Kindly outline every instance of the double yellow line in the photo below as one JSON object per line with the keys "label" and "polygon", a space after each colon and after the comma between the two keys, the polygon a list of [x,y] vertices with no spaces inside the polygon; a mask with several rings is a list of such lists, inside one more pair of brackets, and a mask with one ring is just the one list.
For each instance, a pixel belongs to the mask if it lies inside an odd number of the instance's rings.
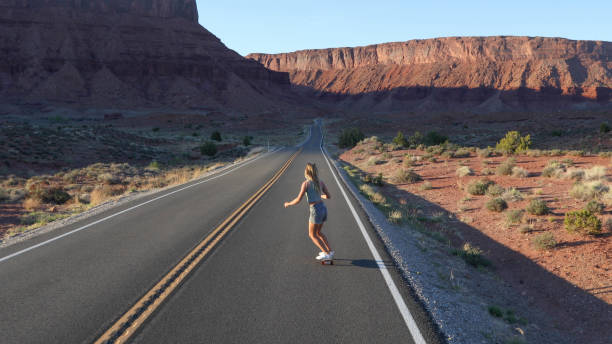
{"label": "double yellow line", "polygon": [[100,337],[93,343],[98,344],[125,343],[145,321],[197,266],[216,245],[281,176],[285,172],[302,149],[292,155],[272,178],[267,182],[254,194],[219,225],[191,251],[169,272],[133,306],[122,316]]}

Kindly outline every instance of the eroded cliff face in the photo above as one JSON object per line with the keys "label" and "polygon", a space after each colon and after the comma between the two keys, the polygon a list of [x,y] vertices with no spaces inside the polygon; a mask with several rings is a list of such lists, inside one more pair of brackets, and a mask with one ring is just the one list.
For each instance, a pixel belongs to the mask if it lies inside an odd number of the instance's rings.
{"label": "eroded cliff face", "polygon": [[[247,56],[276,71],[289,72],[292,84],[307,90],[315,91],[320,96],[336,99],[357,98],[360,103],[385,104],[389,107],[401,107],[402,102],[429,100],[424,106],[432,106],[431,102],[444,103],[452,102],[499,109],[505,104],[522,106],[531,103],[552,103],[565,104],[589,101],[610,102],[612,79],[612,43],[597,41],[576,41],[559,38],[521,37],[451,37],[444,38],[381,44],[362,47],[298,51],[284,54],[251,54]],[[370,101],[364,101],[369,95]]]}
{"label": "eroded cliff face", "polygon": [[289,84],[288,74],[269,70],[254,61],[246,59],[224,46],[219,39],[198,24],[195,0],[0,0],[0,80],[0,102],[59,102],[101,106],[168,106],[181,108],[211,106],[251,109],[266,108],[275,102],[273,94],[282,92]]}

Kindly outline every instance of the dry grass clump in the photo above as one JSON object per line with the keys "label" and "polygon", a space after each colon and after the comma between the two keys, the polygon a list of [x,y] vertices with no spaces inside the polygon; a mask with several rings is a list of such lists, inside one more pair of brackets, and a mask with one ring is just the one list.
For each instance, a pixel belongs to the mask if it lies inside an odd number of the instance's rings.
{"label": "dry grass clump", "polygon": [[505,210],[508,206],[506,202],[501,198],[494,198],[489,200],[485,203],[485,207],[490,211],[501,212]]}
{"label": "dry grass clump", "polygon": [[494,184],[494,182],[486,179],[480,179],[482,180],[473,181],[468,184],[467,188],[467,192],[472,195],[484,195],[486,192],[489,186]]}
{"label": "dry grass clump", "polygon": [[398,224],[404,221],[404,216],[403,212],[397,209],[395,209],[388,212],[387,217],[390,222],[396,224]]}
{"label": "dry grass clump", "polygon": [[409,170],[403,169],[399,169],[394,177],[394,181],[397,183],[402,184],[411,183],[415,183],[422,180],[421,176],[412,170],[408,169]]}
{"label": "dry grass clump", "polygon": [[495,197],[499,196],[503,194],[505,190],[504,188],[496,184],[491,184],[487,187],[486,194],[486,195],[491,196],[495,196]]}
{"label": "dry grass clump", "polygon": [[509,158],[498,166],[496,170],[496,174],[499,175],[511,175],[515,166],[515,162],[516,163],[514,158]]}
{"label": "dry grass clump", "polygon": [[506,224],[509,225],[514,225],[522,223],[524,215],[524,210],[515,209],[513,210],[509,210],[506,215]]}
{"label": "dry grass clump", "polygon": [[524,198],[523,194],[517,189],[514,187],[508,189],[502,194],[502,198],[508,202],[515,202],[523,200]]}
{"label": "dry grass clump", "polygon": [[558,178],[562,176],[565,171],[566,166],[562,163],[558,161],[554,160],[551,160],[543,170],[541,174],[543,177],[554,178]]}
{"label": "dry grass clump", "polygon": [[384,163],[385,162],[384,160],[377,157],[372,157],[368,160],[367,165],[370,166],[379,165]]}
{"label": "dry grass clump", "polygon": [[564,178],[571,179],[576,181],[580,181],[584,179],[585,177],[585,172],[583,169],[571,168],[569,169],[568,169],[564,175]]}
{"label": "dry grass clump", "polygon": [[433,188],[431,182],[427,181],[425,182],[424,183],[420,185],[420,190],[424,191],[427,190],[431,190]]}
{"label": "dry grass clump", "polygon": [[601,197],[609,191],[609,187],[605,184],[598,180],[587,182],[581,183],[577,183],[573,185],[569,192],[570,196],[577,199],[581,200],[586,201],[593,199],[597,199]]}
{"label": "dry grass clump", "polygon": [[605,178],[606,172],[606,167],[602,166],[593,166],[593,167],[584,171],[585,172],[584,179],[589,181],[596,180],[601,180]]}
{"label": "dry grass clump", "polygon": [[0,187],[0,202],[2,202],[6,201],[10,199],[10,194],[9,190],[4,188]]}
{"label": "dry grass clump", "polygon": [[458,177],[464,177],[469,175],[473,175],[473,173],[472,169],[467,166],[462,166],[458,168],[457,167],[456,173]]}
{"label": "dry grass clump", "polygon": [[512,175],[513,177],[522,178],[526,178],[529,176],[529,172],[525,169],[521,167],[515,166],[512,170]]}

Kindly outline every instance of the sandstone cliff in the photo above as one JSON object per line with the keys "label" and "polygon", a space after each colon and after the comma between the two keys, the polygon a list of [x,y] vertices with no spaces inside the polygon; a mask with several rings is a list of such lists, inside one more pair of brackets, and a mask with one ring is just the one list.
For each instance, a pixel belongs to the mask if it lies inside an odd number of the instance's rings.
{"label": "sandstone cliff", "polygon": [[224,46],[220,40],[198,24],[195,0],[0,0],[0,101],[17,103],[30,102],[57,102],[101,106],[165,106],[182,108],[208,106],[256,109],[270,107],[289,84],[288,74],[268,70],[254,61],[246,59]]}
{"label": "sandstone cliff", "polygon": [[411,101],[415,105],[429,107],[445,103],[463,103],[498,111],[507,105],[524,107],[533,104],[548,105],[553,104],[564,105],[596,101],[610,103],[612,80],[612,43],[597,41],[577,41],[559,38],[523,37],[450,37],[373,45],[364,47],[308,50],[282,54],[251,54],[247,57],[256,60],[271,70],[289,72],[292,83],[302,89],[314,91],[320,96],[337,100],[354,99],[362,105],[373,105],[391,108],[400,108]]}

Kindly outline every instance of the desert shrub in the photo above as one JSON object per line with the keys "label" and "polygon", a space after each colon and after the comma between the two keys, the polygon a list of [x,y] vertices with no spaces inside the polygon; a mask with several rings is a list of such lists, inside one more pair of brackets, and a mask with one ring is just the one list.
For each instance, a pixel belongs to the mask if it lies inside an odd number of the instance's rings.
{"label": "desert shrub", "polygon": [[[351,148],[355,146],[360,141],[364,140],[365,136],[358,128],[352,127],[354,128],[348,128],[343,130],[339,136],[338,145],[341,148]],[[376,142],[379,138],[371,139],[371,140]]]}
{"label": "desert shrub", "polygon": [[496,174],[499,175],[511,175],[512,171],[515,166],[515,160],[511,158],[512,159],[508,159],[499,165],[496,170]]}
{"label": "desert shrub", "polygon": [[548,178],[556,177],[560,177],[561,175],[565,170],[565,165],[555,160],[551,160],[553,161],[549,161],[547,165],[543,170],[541,174],[544,177],[550,177]]}
{"label": "desert shrub", "polygon": [[509,210],[506,215],[506,223],[510,225],[518,224],[522,222],[524,215],[524,211],[522,210],[515,209],[513,210]]}
{"label": "desert shrub", "polygon": [[439,133],[434,131],[429,131],[425,136],[423,140],[423,144],[430,146],[439,145],[447,141],[448,137]]}
{"label": "desert shrub", "polygon": [[585,177],[585,172],[583,169],[579,169],[573,168],[572,169],[568,169],[563,177],[577,181],[580,181],[584,179]]}
{"label": "desert shrub", "polygon": [[112,185],[121,183],[121,178],[118,176],[114,174],[110,173],[104,173],[99,175],[98,174],[97,180],[106,184]]}
{"label": "desert shrub", "polygon": [[562,156],[564,153],[565,152],[559,149],[554,149],[546,151],[546,154],[549,156]]}
{"label": "desert shrub", "polygon": [[383,164],[386,162],[384,160],[377,157],[372,157],[368,160],[367,165],[369,166],[371,166]]}
{"label": "desert shrub", "polygon": [[501,212],[508,208],[506,201],[505,201],[501,198],[494,198],[489,200],[485,203],[485,207],[490,211]]}
{"label": "desert shrub", "polygon": [[520,201],[524,199],[523,194],[517,189],[513,187],[508,189],[502,194],[502,198],[508,202],[515,202]]}
{"label": "desert shrub", "polygon": [[539,250],[548,250],[554,248],[557,244],[557,242],[552,233],[543,233],[539,235],[538,235],[534,238],[532,242],[535,248]]}
{"label": "desert shrub", "polygon": [[561,163],[568,167],[571,167],[575,165],[575,162],[570,158],[566,158],[562,160]]}
{"label": "desert shrub", "polygon": [[579,232],[593,235],[601,233],[601,222],[594,214],[587,210],[577,210],[575,211],[571,211],[565,214],[564,225],[565,229],[569,232]]}
{"label": "desert shrub", "polygon": [[606,174],[606,168],[603,166],[593,166],[593,167],[584,171],[585,173],[584,179],[587,180],[599,180],[604,178]]}
{"label": "desert shrub", "polygon": [[527,178],[529,174],[527,170],[523,168],[516,166],[512,168],[512,175],[513,177],[522,178]]}
{"label": "desert shrub", "polygon": [[205,141],[200,147],[200,151],[202,155],[213,156],[217,153],[217,146],[211,141]]}
{"label": "desert shrub", "polygon": [[412,170],[408,169],[399,169],[396,173],[394,177],[394,181],[397,183],[403,184],[408,183],[414,183],[422,180],[422,179],[417,173]]}
{"label": "desert shrub", "polygon": [[161,129],[159,127],[155,127],[153,128],[152,129],[153,132],[157,132]]}
{"label": "desert shrub", "polygon": [[505,189],[502,187],[496,184],[490,184],[487,188],[485,193],[489,196],[500,196],[504,193]]}
{"label": "desert shrub", "polygon": [[244,146],[248,146],[251,145],[251,142],[253,138],[252,136],[244,136],[242,142]]}
{"label": "desert shrub", "polygon": [[0,202],[8,201],[10,198],[10,192],[8,189],[2,188],[0,186]]}
{"label": "desert shrub", "polygon": [[489,147],[482,149],[477,149],[477,155],[482,158],[486,158],[494,156],[494,152],[493,148]]}
{"label": "desert shrub", "polygon": [[398,131],[397,135],[393,138],[392,142],[398,146],[402,147],[406,147],[410,144],[408,144],[408,140],[406,139],[401,131]]}
{"label": "desert shrub", "polygon": [[562,136],[564,132],[561,130],[557,129],[550,131],[551,136],[557,137],[561,137]]}
{"label": "desert shrub", "polygon": [[526,154],[531,157],[539,157],[543,154],[541,150],[537,149],[530,149],[526,151]]}
{"label": "desert shrub", "polygon": [[25,214],[20,217],[20,223],[25,226],[30,226],[35,224],[42,225],[49,223],[58,219],[64,218],[67,216],[63,214],[51,214],[43,212],[33,212],[31,213]]}
{"label": "desert shrub", "polygon": [[145,168],[148,170],[154,170],[156,171],[160,169],[160,163],[155,160],[154,160]]}
{"label": "desert shrub", "polygon": [[511,154],[528,150],[531,143],[530,135],[528,135],[521,137],[519,131],[509,131],[504,138],[499,141],[496,146],[496,150],[497,150],[505,154]]}
{"label": "desert shrub", "polygon": [[601,123],[600,128],[600,133],[606,133],[610,132],[611,128],[610,128],[609,124],[604,122],[605,123]]}
{"label": "desert shrub", "polygon": [[394,210],[390,210],[387,214],[387,219],[392,223],[397,224],[403,222],[404,219],[404,215],[400,210],[396,209],[392,209]]}
{"label": "desert shrub", "polygon": [[430,190],[432,189],[432,185],[431,182],[427,181],[425,182],[420,186],[420,190],[424,191],[426,190]]}
{"label": "desert shrub", "polygon": [[469,149],[465,148],[461,148],[452,153],[452,157],[457,158],[465,158],[470,157],[471,152],[470,151]]}
{"label": "desert shrub", "polygon": [[218,142],[222,141],[221,133],[218,131],[213,131],[211,134],[210,139]]}
{"label": "desert shrub", "polygon": [[456,171],[457,176],[462,177],[466,176],[474,174],[473,173],[473,171],[467,166],[460,166]]}
{"label": "desert shrub", "polygon": [[494,182],[486,179],[483,179],[479,180],[470,182],[467,187],[467,192],[472,195],[483,195],[487,192],[486,191],[490,185],[494,184]]}
{"label": "desert shrub", "polygon": [[391,153],[390,152],[386,152],[382,154],[383,159],[389,160],[393,157]]}
{"label": "desert shrub", "polygon": [[420,132],[416,131],[413,135],[409,136],[407,139],[408,146],[414,148],[421,144],[423,144],[424,138],[424,137]]}
{"label": "desert shrub", "polygon": [[27,194],[26,190],[21,188],[16,188],[18,189],[14,189],[10,190],[8,202],[13,203],[17,203],[23,200]]}
{"label": "desert shrub", "polygon": [[493,175],[495,172],[490,168],[484,168],[481,172],[481,174],[486,176],[489,175]]}
{"label": "desert shrub", "polygon": [[586,204],[585,209],[586,210],[594,214],[599,214],[603,213],[605,207],[604,204],[601,203],[595,200],[591,200]]}
{"label": "desert shrub", "polygon": [[502,318],[503,316],[503,312],[499,307],[495,306],[489,306],[488,309],[489,314],[495,317]]}
{"label": "desert shrub", "polygon": [[487,267],[491,265],[491,262],[482,256],[482,250],[475,246],[470,245],[469,243],[465,243],[461,249],[456,249],[452,251],[453,254],[462,258],[465,262],[474,267]]}
{"label": "desert shrub", "polygon": [[586,201],[599,198],[604,194],[609,191],[609,187],[600,181],[590,181],[592,182],[579,183],[575,183],[571,188],[569,192],[570,196],[577,199]]}
{"label": "desert shrub", "polygon": [[83,204],[87,204],[91,203],[91,195],[88,193],[81,193],[83,194],[79,194],[77,198],[78,201]]}
{"label": "desert shrub", "polygon": [[540,199],[532,199],[526,208],[526,210],[529,214],[536,215],[544,215],[548,214],[550,210],[547,205],[546,202]]}
{"label": "desert shrub", "polygon": [[30,197],[38,199],[44,203],[63,204],[72,198],[65,190],[60,186],[56,186],[46,187],[40,186],[33,189],[29,194]]}
{"label": "desert shrub", "polygon": [[384,185],[383,178],[383,174],[381,173],[377,174],[379,175],[374,176],[370,174],[366,174],[362,177],[362,181],[365,183],[371,184],[373,185],[382,186]]}

